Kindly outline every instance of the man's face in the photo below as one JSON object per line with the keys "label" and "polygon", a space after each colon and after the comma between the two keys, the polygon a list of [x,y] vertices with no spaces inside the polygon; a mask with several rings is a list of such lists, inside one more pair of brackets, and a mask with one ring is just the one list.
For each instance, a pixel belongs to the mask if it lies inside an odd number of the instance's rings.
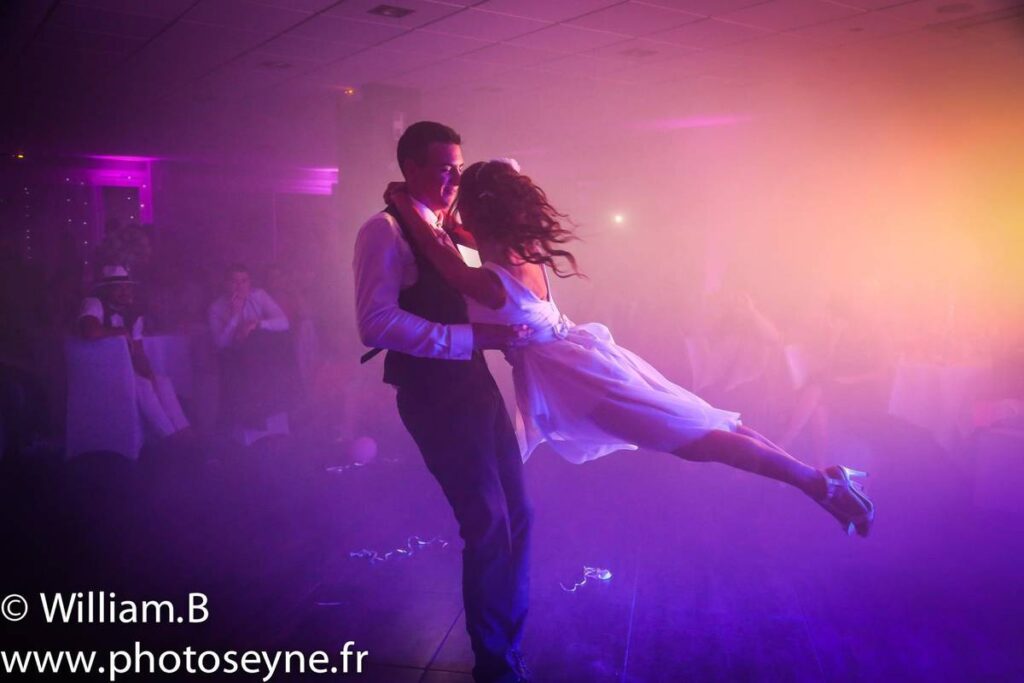
{"label": "man's face", "polygon": [[125,308],[131,306],[134,300],[134,287],[130,284],[120,283],[111,285],[107,294],[109,303],[119,308]]}
{"label": "man's face", "polygon": [[244,298],[249,295],[251,288],[251,282],[249,274],[244,272],[232,272],[228,274],[227,287],[229,296],[234,297]]}
{"label": "man's face", "polygon": [[457,194],[464,164],[460,145],[445,143],[433,143],[428,147],[425,164],[421,165],[414,160],[406,161],[404,170],[409,193],[435,212],[446,211],[450,208]]}

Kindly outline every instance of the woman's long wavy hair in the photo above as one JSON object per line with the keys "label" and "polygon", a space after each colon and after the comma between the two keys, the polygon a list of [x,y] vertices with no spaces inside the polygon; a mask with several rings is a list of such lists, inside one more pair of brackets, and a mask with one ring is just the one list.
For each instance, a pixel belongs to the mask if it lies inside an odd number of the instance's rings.
{"label": "woman's long wavy hair", "polygon": [[497,244],[509,255],[515,255],[529,263],[548,265],[558,277],[580,275],[574,255],[560,246],[577,238],[571,230],[563,226],[560,219],[572,224],[567,215],[559,212],[550,204],[544,191],[506,161],[475,162],[462,173],[457,207],[473,217],[474,228],[479,237]]}

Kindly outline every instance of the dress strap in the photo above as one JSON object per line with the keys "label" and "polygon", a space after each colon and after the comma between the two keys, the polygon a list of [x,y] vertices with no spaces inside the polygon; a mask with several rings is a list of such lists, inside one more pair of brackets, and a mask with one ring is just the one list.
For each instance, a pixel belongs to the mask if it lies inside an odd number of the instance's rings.
{"label": "dress strap", "polygon": [[497,274],[507,289],[509,286],[509,281],[514,282],[519,289],[528,291],[537,299],[545,302],[554,303],[553,295],[546,265],[540,264],[544,276],[547,293],[547,300],[541,299],[528,286],[502,266],[489,261],[483,263],[482,267],[486,268]]}

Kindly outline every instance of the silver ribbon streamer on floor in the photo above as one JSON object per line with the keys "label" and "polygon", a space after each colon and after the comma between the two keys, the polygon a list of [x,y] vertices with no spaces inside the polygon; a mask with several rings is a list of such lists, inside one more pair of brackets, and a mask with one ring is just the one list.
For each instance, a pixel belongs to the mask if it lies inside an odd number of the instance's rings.
{"label": "silver ribbon streamer on floor", "polygon": [[410,557],[427,548],[435,546],[443,550],[447,548],[449,543],[438,536],[425,541],[416,535],[408,538],[406,545],[382,554],[370,549],[363,549],[349,553],[350,558],[364,558],[369,560],[370,564],[374,564],[386,561],[393,557]]}
{"label": "silver ribbon streamer on floor", "polygon": [[345,464],[325,467],[325,471],[329,473],[336,474],[344,472],[351,469],[355,469],[367,466],[363,463],[356,462],[356,463]]}
{"label": "silver ribbon streamer on floor", "polygon": [[589,579],[594,579],[607,582],[612,579],[612,573],[607,569],[596,567],[584,566],[582,579],[574,583],[572,588],[560,583],[561,588],[567,592],[575,592],[587,583]]}
{"label": "silver ribbon streamer on floor", "polygon": [[399,463],[400,459],[390,458],[376,458],[366,463],[360,462],[356,462],[324,467],[325,471],[332,474],[337,474],[354,469],[362,469],[375,464],[392,464]]}

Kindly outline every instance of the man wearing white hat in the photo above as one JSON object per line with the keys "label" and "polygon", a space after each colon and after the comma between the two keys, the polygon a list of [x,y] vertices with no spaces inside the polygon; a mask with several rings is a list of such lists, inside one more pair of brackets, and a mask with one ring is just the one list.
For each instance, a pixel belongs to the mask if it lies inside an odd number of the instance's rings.
{"label": "man wearing white hat", "polygon": [[78,331],[84,339],[99,339],[123,335],[128,343],[135,375],[136,395],[140,412],[148,425],[159,437],[165,437],[189,428],[189,423],[183,412],[170,379],[154,373],[144,352],[142,343],[143,317],[134,304],[134,282],[123,265],[104,266],[95,288],[95,296],[85,298],[82,303],[78,320]]}

